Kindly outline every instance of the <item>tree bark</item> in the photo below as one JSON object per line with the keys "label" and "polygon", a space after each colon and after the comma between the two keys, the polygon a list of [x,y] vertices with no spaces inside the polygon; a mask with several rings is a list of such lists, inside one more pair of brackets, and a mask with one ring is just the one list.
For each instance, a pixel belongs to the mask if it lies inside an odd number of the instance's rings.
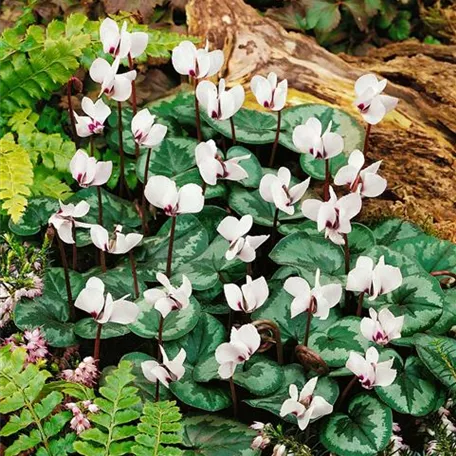
{"label": "tree bark", "polygon": [[[369,158],[382,161],[381,173],[388,181],[388,190],[382,198],[369,201],[366,206],[367,213],[377,211],[383,214],[394,209],[410,207],[408,217],[431,217],[437,225],[456,224],[456,46],[426,45],[413,40],[393,44],[372,51],[365,57],[332,54],[317,44],[314,38],[286,30],[276,22],[263,16],[241,0],[190,0],[187,6],[189,33],[209,39],[211,48],[223,48],[226,60],[220,75],[230,84],[241,83],[248,89],[250,79],[256,74],[266,75],[271,71],[277,72],[279,79],[286,78],[289,84],[288,104],[323,103],[339,107],[362,120],[353,104],[354,98],[353,84],[358,77],[368,72],[373,72],[390,80],[385,93],[400,98],[399,107],[371,130]],[[247,94],[246,107],[254,107],[252,94]]]}

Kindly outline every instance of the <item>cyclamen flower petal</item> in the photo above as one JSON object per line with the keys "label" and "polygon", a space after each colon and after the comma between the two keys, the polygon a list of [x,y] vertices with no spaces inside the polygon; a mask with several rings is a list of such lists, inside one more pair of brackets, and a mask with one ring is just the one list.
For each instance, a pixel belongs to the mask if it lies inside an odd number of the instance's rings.
{"label": "cyclamen flower petal", "polygon": [[302,430],[306,429],[311,420],[319,418],[326,415],[331,414],[333,410],[333,406],[326,401],[323,397],[314,395],[314,391],[319,377],[314,377],[306,383],[299,394],[296,385],[292,384],[289,388],[289,392],[290,398],[285,400],[282,405],[280,412],[280,416],[285,416],[289,414],[296,416],[299,428]]}
{"label": "cyclamen flower petal", "polygon": [[199,79],[212,76],[220,71],[224,61],[224,56],[221,50],[208,51],[209,45],[207,41],[204,49],[197,49],[193,43],[189,41],[182,41],[179,45],[174,48],[172,52],[172,63],[176,71],[180,74]]}
{"label": "cyclamen flower petal", "polygon": [[[285,291],[294,297],[291,306],[291,319],[304,312],[311,310],[314,316],[323,320],[327,319],[331,308],[337,305],[340,301],[342,294],[342,286],[339,284],[320,285],[320,270],[317,268],[315,279],[315,285],[312,290],[305,279],[298,277],[291,277],[286,280],[284,286]],[[313,299],[315,308],[311,309],[310,308]]]}
{"label": "cyclamen flower petal", "polygon": [[69,166],[73,177],[81,187],[99,186],[105,184],[109,179],[111,175],[113,166],[112,161],[98,161],[93,157],[89,157],[87,153],[83,150],[79,148],[76,152],[71,161]]}
{"label": "cyclamen flower petal", "polygon": [[382,94],[387,84],[387,80],[385,79],[379,81],[374,74],[367,74],[362,76],[356,81],[355,86],[356,99],[354,103],[360,112],[364,120],[369,124],[374,125],[380,122],[387,113],[395,109],[399,100],[397,98]]}
{"label": "cyclamen flower petal", "polygon": [[218,120],[225,120],[231,118],[241,108],[245,98],[245,93],[243,88],[240,84],[228,90],[225,90],[225,81],[223,78],[219,80],[218,90],[216,85],[210,81],[205,80],[200,82],[196,89],[196,95],[201,106],[206,110],[209,117]]}
{"label": "cyclamen flower petal", "polygon": [[88,212],[90,208],[89,204],[85,201],[81,201],[75,205],[71,203],[66,205],[59,200],[60,207],[59,211],[51,216],[49,219],[49,224],[53,226],[56,230],[60,239],[67,244],[74,244],[75,241],[73,237],[73,226],[77,227],[89,228],[93,225],[77,221],[76,219],[85,216]]}
{"label": "cyclamen flower petal", "polygon": [[99,134],[103,132],[104,128],[104,122],[111,113],[111,109],[100,99],[94,103],[89,97],[83,97],[81,104],[82,109],[88,116],[80,116],[74,113],[76,124],[76,131],[79,137],[87,137],[93,134]]}
{"label": "cyclamen flower petal", "polygon": [[117,74],[120,63],[119,57],[117,57],[111,66],[107,61],[101,58],[95,59],[90,68],[90,75],[93,80],[101,85],[101,90],[99,96],[104,94],[116,101],[121,102],[125,101],[130,97],[132,90],[132,81],[136,79],[137,72],[134,70],[121,74]]}
{"label": "cyclamen flower petal", "polygon": [[140,310],[136,304],[126,300],[125,297],[114,301],[110,292],[105,297],[105,286],[101,279],[92,276],[87,282],[85,288],[81,291],[76,300],[74,306],[90,314],[97,323],[104,324],[108,322],[118,323],[126,325],[134,322],[139,314]]}
{"label": "cyclamen flower petal", "polygon": [[344,185],[349,186],[351,192],[359,192],[362,196],[369,197],[376,197],[383,193],[387,185],[387,181],[376,173],[378,172],[381,162],[381,161],[376,162],[362,170],[362,166],[364,165],[364,156],[362,152],[358,150],[354,150],[350,155],[347,165],[339,169],[339,170],[334,178],[334,183],[339,186]]}
{"label": "cyclamen flower petal", "polygon": [[143,235],[136,233],[130,233],[126,235],[122,234],[122,225],[117,225],[112,237],[110,238],[108,231],[103,227],[99,225],[93,225],[90,230],[92,242],[101,250],[114,254],[124,254],[128,252],[139,244],[143,238]]}
{"label": "cyclamen flower petal", "polygon": [[301,153],[308,153],[317,159],[329,159],[338,155],[342,152],[344,145],[342,137],[338,134],[331,131],[332,125],[332,121],[330,121],[324,133],[322,135],[322,123],[316,118],[309,118],[305,124],[296,126],[293,131],[292,139],[295,146]]}
{"label": "cyclamen flower petal", "polygon": [[343,234],[351,233],[351,219],[357,215],[361,209],[362,203],[360,195],[356,193],[352,193],[344,196],[338,200],[334,190],[330,186],[330,199],[325,202],[319,200],[309,199],[304,201],[301,208],[303,215],[316,222],[318,231],[325,231],[325,237],[329,237],[332,242],[339,245],[344,245],[344,241]]}
{"label": "cyclamen flower petal", "polygon": [[282,167],[278,170],[277,175],[271,174],[264,175],[260,182],[259,191],[262,198],[266,201],[274,204],[279,209],[289,215],[293,215],[295,211],[294,205],[301,200],[308,188],[310,183],[310,177],[303,182],[290,187],[291,173],[286,167]]}
{"label": "cyclamen flower petal", "polygon": [[186,351],[182,348],[173,360],[169,360],[167,355],[162,346],[160,348],[163,360],[161,364],[154,360],[142,362],[141,367],[143,374],[148,381],[155,383],[159,380],[165,387],[169,388],[169,382],[179,381],[185,374],[185,368],[183,364],[186,358]]}
{"label": "cyclamen flower petal", "polygon": [[237,365],[249,360],[252,355],[257,351],[261,343],[261,338],[256,328],[251,324],[245,324],[238,329],[232,327],[230,338],[230,342],[221,344],[216,350],[215,355],[217,362],[220,364],[218,372],[221,378],[226,379],[230,378],[233,375]]}
{"label": "cyclamen flower petal", "polygon": [[127,57],[128,53],[133,59],[143,53],[147,46],[148,40],[148,35],[144,32],[135,32],[131,33],[127,31],[127,23],[124,22],[120,31],[117,23],[110,18],[106,18],[102,23],[100,27],[100,38],[103,45],[103,51],[116,57],[123,58]]}
{"label": "cyclamen flower petal", "polygon": [[364,256],[360,256],[357,260],[355,268],[348,273],[347,280],[347,290],[365,293],[369,296],[369,300],[374,300],[380,295],[388,293],[398,288],[402,283],[402,276],[400,268],[384,264],[384,256],[381,256],[376,266],[371,258]]}
{"label": "cyclamen flower petal", "polygon": [[268,108],[274,111],[278,111],[282,110],[285,104],[287,96],[288,86],[287,80],[285,79],[279,83],[277,83],[277,76],[274,72],[270,72],[267,78],[259,75],[254,76],[251,81],[251,89],[260,105],[266,108]]}
{"label": "cyclamen flower petal", "polygon": [[154,206],[163,209],[165,214],[169,216],[174,216],[185,213],[198,213],[204,208],[204,195],[201,187],[195,184],[186,184],[179,189],[174,181],[165,176],[151,176],[147,182],[145,190],[145,195],[148,201]]}
{"label": "cyclamen flower petal", "polygon": [[245,236],[251,228],[253,224],[253,219],[251,215],[245,215],[239,220],[232,216],[228,216],[223,219],[218,226],[217,230],[230,244],[225,256],[227,260],[231,260],[236,257],[247,263],[253,262],[256,257],[256,251],[269,237],[269,235],[255,236]]}
{"label": "cyclamen flower petal", "polygon": [[404,322],[404,316],[395,317],[393,313],[388,308],[382,308],[378,314],[373,308],[369,309],[370,318],[362,318],[360,326],[361,332],[365,338],[374,342],[380,345],[386,345],[392,340],[397,339],[401,337],[401,332]]}
{"label": "cyclamen flower petal", "polygon": [[151,114],[148,109],[143,109],[136,114],[133,118],[131,124],[132,131],[135,142],[147,148],[151,148],[161,143],[165,136],[167,131],[167,127],[161,124],[155,123],[155,116]]}
{"label": "cyclamen flower petal", "polygon": [[263,277],[253,280],[247,275],[245,284],[240,287],[235,284],[224,284],[224,293],[229,306],[236,311],[242,311],[247,313],[251,313],[262,306],[269,296],[269,289],[265,278]]}
{"label": "cyclamen flower petal", "polygon": [[173,287],[168,278],[162,273],[157,273],[156,278],[159,283],[165,288],[165,291],[156,288],[144,291],[144,297],[146,302],[160,312],[164,319],[172,310],[181,310],[187,308],[190,302],[190,298],[192,293],[192,285],[188,278],[184,275],[182,275],[182,285],[178,288]]}
{"label": "cyclamen flower petal", "polygon": [[349,358],[346,363],[346,367],[357,376],[362,386],[367,389],[371,389],[376,386],[386,387],[392,384],[396,377],[397,371],[391,368],[394,362],[394,357],[384,362],[378,362],[379,358],[379,354],[375,347],[370,347],[366,352],[365,357],[355,352],[350,352]]}
{"label": "cyclamen flower petal", "polygon": [[240,161],[250,158],[250,154],[234,157],[225,161],[218,153],[216,145],[213,140],[209,140],[209,141],[198,144],[195,150],[196,162],[204,182],[210,185],[216,185],[218,179],[224,179],[234,181],[239,181],[248,177],[248,173],[239,164]]}

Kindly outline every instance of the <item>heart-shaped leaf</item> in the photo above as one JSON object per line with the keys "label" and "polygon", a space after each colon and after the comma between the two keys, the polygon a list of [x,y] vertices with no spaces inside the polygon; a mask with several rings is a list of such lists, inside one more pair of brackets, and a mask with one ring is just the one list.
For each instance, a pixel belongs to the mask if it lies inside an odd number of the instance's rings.
{"label": "heart-shaped leaf", "polygon": [[[49,268],[45,274],[43,295],[32,300],[22,298],[16,305],[14,313],[14,320],[17,327],[22,330],[29,329],[33,329],[40,326],[49,345],[56,347],[67,347],[76,343],[76,339],[74,333],[74,324],[69,322],[70,314],[67,297],[64,274],[63,268]],[[75,299],[86,283],[80,274],[70,271],[70,282],[72,291],[73,299]]]}
{"label": "heart-shaped leaf", "polygon": [[401,219],[389,219],[374,226],[372,230],[378,245],[384,245],[389,247],[393,242],[404,239],[410,239],[423,234],[422,230],[417,226]]}
{"label": "heart-shaped leaf", "polygon": [[436,409],[436,404],[440,397],[439,392],[434,380],[420,360],[416,356],[411,356],[406,359],[404,368],[398,373],[394,382],[389,387],[376,387],[375,390],[379,397],[390,407],[398,412],[415,416],[424,416]]}
{"label": "heart-shaped leaf", "polygon": [[[80,337],[87,339],[96,339],[98,325],[93,318],[85,318],[80,320],[75,324],[74,328],[74,332]],[[120,325],[122,324],[108,322],[102,326],[101,339],[106,339],[123,336],[131,332],[126,325]]]}
{"label": "heart-shaped leaf", "polygon": [[[277,126],[277,115],[271,113],[263,112],[242,108],[233,116],[233,120],[235,128],[236,140],[241,143],[252,144],[263,144],[274,142]],[[203,109],[200,116],[214,129],[226,137],[231,138],[232,136],[230,120],[226,120],[220,121],[210,118]]]}
{"label": "heart-shaped leaf", "polygon": [[451,288],[443,291],[444,298],[443,305],[442,314],[438,321],[428,330],[428,332],[436,335],[443,334],[447,333],[453,326],[456,326],[456,288]]}
{"label": "heart-shaped leaf", "polygon": [[48,221],[51,215],[55,213],[59,208],[59,203],[56,199],[49,197],[33,197],[28,200],[27,207],[21,218],[17,223],[13,223],[10,218],[8,228],[15,234],[21,236],[30,236],[39,232],[41,228],[48,225]]}
{"label": "heart-shaped leaf", "polygon": [[360,329],[360,319],[356,317],[346,317],[341,319],[329,327],[323,332],[311,332],[309,339],[309,348],[317,352],[325,361],[331,367],[343,367],[348,359],[351,351],[364,354],[370,344],[369,341],[362,336]]}
{"label": "heart-shaped leaf", "polygon": [[[324,105],[318,104],[308,104],[306,105],[301,105],[283,110],[283,119],[286,130],[280,135],[279,141],[282,145],[295,152],[299,152],[294,145],[292,139],[293,131],[295,127],[306,122],[309,118],[314,117],[318,118],[322,124],[324,132],[331,121],[332,125],[331,131],[340,134],[344,140],[344,148],[343,153],[330,160],[330,170],[333,177],[338,169],[347,163],[347,156],[355,149],[362,149],[364,141],[364,130],[355,118],[341,110]],[[304,171],[314,178],[322,180],[325,178],[325,167],[324,160],[316,160],[309,154],[302,154],[300,162]]]}
{"label": "heart-shaped leaf", "polygon": [[249,447],[257,433],[245,425],[233,420],[226,419],[212,415],[195,415],[186,417],[182,421],[183,428],[182,435],[182,445],[186,448],[185,453],[186,456],[250,456],[259,455],[259,450],[254,450]]}
{"label": "heart-shaped leaf", "polygon": [[330,416],[324,424],[320,434],[320,440],[327,449],[335,454],[347,456],[371,456],[375,455],[386,447],[392,434],[392,414],[391,409],[374,397],[364,393],[354,397],[350,403],[348,409],[348,414],[337,413]]}
{"label": "heart-shaped leaf", "polygon": [[[279,416],[281,407],[284,401],[289,398],[289,386],[294,383],[300,391],[308,379],[304,369],[300,364],[290,364],[283,367],[284,375],[284,380],[279,389],[272,394],[266,397],[245,400],[244,402],[253,407],[265,410]],[[319,377],[314,394],[322,397],[331,404],[334,404],[339,394],[339,388],[337,382],[327,377]],[[284,417],[284,420],[296,423],[296,418],[290,415]]]}
{"label": "heart-shaped leaf", "polygon": [[[169,341],[181,338],[193,329],[197,325],[201,312],[200,306],[197,300],[191,296],[189,306],[182,310],[174,311],[170,312],[164,320],[163,327],[163,341]],[[142,298],[135,302],[140,307],[140,312],[136,321],[128,326],[133,333],[145,338],[157,338],[160,318],[160,313]]]}
{"label": "heart-shaped leaf", "polygon": [[437,336],[419,335],[415,340],[415,345],[419,356],[421,360],[437,379],[449,389],[452,395],[456,394],[456,341],[450,338],[441,336]]}

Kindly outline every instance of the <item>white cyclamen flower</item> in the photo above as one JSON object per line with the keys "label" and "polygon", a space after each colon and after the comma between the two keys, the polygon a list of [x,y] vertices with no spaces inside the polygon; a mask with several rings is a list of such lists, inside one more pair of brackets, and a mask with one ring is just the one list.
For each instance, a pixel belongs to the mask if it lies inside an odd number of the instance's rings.
{"label": "white cyclamen flower", "polygon": [[81,187],[100,186],[106,183],[109,179],[111,175],[113,166],[112,161],[97,161],[94,157],[90,157],[84,150],[80,149],[76,151],[76,152],[71,161],[69,166],[71,174]]}
{"label": "white cyclamen flower", "polygon": [[374,300],[380,295],[388,293],[398,288],[402,283],[402,275],[399,268],[389,265],[385,265],[384,256],[381,256],[376,266],[371,258],[364,256],[360,256],[357,260],[355,268],[349,272],[347,279],[347,290],[365,293],[369,296],[369,300]]}
{"label": "white cyclamen flower", "polygon": [[289,215],[293,215],[295,211],[294,204],[300,201],[308,188],[310,183],[310,178],[306,179],[305,181],[291,187],[290,188],[291,177],[291,173],[285,166],[278,169],[277,175],[271,174],[265,174],[260,182],[259,191],[262,198],[266,201],[275,205],[279,209]]}
{"label": "white cyclamen flower", "polygon": [[239,181],[243,179],[248,178],[248,174],[238,163],[243,160],[250,158],[250,154],[236,157],[226,160],[224,160],[222,156],[218,154],[217,148],[213,139],[208,141],[199,143],[195,149],[196,163],[204,182],[210,185],[216,185],[218,179],[224,179],[234,181]]}
{"label": "white cyclamen flower", "polygon": [[232,377],[237,365],[249,360],[252,355],[257,351],[261,343],[261,338],[256,328],[251,324],[246,324],[237,329],[233,326],[231,330],[230,342],[221,344],[216,350],[215,355],[217,361],[220,365],[218,372],[221,378],[226,379]]}
{"label": "white cyclamen flower", "polygon": [[99,225],[93,225],[90,230],[91,239],[94,245],[103,251],[114,254],[124,254],[128,252],[139,244],[143,238],[143,234],[136,233],[122,234],[122,225],[116,225],[113,235],[110,238],[108,231],[103,227]]}
{"label": "white cyclamen flower", "polygon": [[381,160],[376,162],[367,167],[363,170],[362,168],[364,164],[365,160],[363,153],[359,150],[354,150],[350,155],[347,165],[339,169],[334,179],[334,184],[339,186],[344,185],[348,185],[351,192],[359,192],[362,196],[369,197],[376,197],[383,193],[387,185],[387,180],[377,174],[381,164]]}
{"label": "white cyclamen flower", "polygon": [[232,216],[225,217],[220,223],[217,228],[218,233],[230,243],[229,247],[225,255],[226,260],[231,260],[237,257],[244,262],[249,263],[253,261],[256,257],[256,249],[264,243],[269,237],[269,235],[255,236],[245,236],[250,230],[253,224],[253,219],[251,215],[245,215],[239,220]]}
{"label": "white cyclamen flower", "polygon": [[344,145],[344,141],[340,135],[331,131],[332,125],[332,121],[329,122],[327,129],[323,132],[321,122],[316,118],[309,118],[305,124],[296,126],[293,131],[292,139],[295,146],[301,153],[308,153],[317,159],[329,159],[338,155],[342,152]]}
{"label": "white cyclamen flower", "polygon": [[395,380],[397,371],[391,368],[394,362],[394,357],[384,362],[379,362],[379,354],[375,347],[369,347],[366,352],[365,357],[357,353],[352,351],[346,363],[346,367],[357,376],[362,386],[367,389],[371,389],[376,386],[386,387],[392,384]]}
{"label": "white cyclamen flower", "polygon": [[241,108],[245,98],[245,93],[243,87],[240,85],[235,86],[228,90],[225,90],[225,79],[220,79],[218,87],[210,81],[205,80],[200,82],[196,89],[196,95],[201,106],[206,110],[209,117],[216,120],[225,120],[231,118]]}
{"label": "white cyclamen flower", "polygon": [[236,311],[242,311],[247,313],[251,313],[263,305],[269,295],[269,289],[265,278],[261,277],[254,280],[253,281],[249,275],[246,276],[246,283],[240,287],[235,284],[224,284],[224,293],[227,301],[230,308]]}
{"label": "white cyclamen flower", "polygon": [[344,245],[344,241],[343,234],[350,233],[352,228],[350,221],[360,212],[362,204],[361,198],[359,194],[353,193],[343,196],[338,200],[334,190],[330,186],[330,199],[325,202],[313,199],[309,199],[304,201],[301,208],[303,215],[317,223],[318,232],[325,231],[325,237],[329,237],[334,244]]}
{"label": "white cyclamen flower", "polygon": [[278,111],[282,110],[286,102],[288,88],[288,84],[286,78],[279,83],[277,83],[277,76],[275,72],[270,72],[267,78],[256,74],[252,79],[250,85],[258,103],[265,108],[270,109],[274,111]]}
{"label": "white cyclamen flower", "polygon": [[102,99],[97,100],[95,103],[88,97],[83,97],[81,104],[81,108],[87,116],[80,116],[74,113],[76,124],[76,131],[79,137],[87,137],[93,134],[102,134],[104,127],[104,122],[111,113],[111,109],[106,105]]}
{"label": "white cyclamen flower", "polygon": [[298,387],[294,384],[290,384],[289,391],[290,398],[285,400],[280,411],[280,416],[285,416],[289,414],[296,416],[299,428],[302,430],[306,429],[311,419],[316,419],[329,414],[333,412],[333,406],[326,401],[323,397],[314,395],[314,391],[319,377],[314,377],[305,384],[300,393],[298,393]]}
{"label": "white cyclamen flower", "polygon": [[78,227],[89,228],[93,225],[75,220],[86,215],[90,209],[90,205],[85,201],[81,201],[75,205],[71,203],[65,204],[60,201],[60,208],[57,213],[53,214],[49,219],[49,224],[53,226],[57,231],[59,238],[64,242],[68,244],[74,244],[75,242],[73,235],[73,226]]}
{"label": "white cyclamen flower", "polygon": [[185,368],[183,364],[186,358],[186,351],[182,348],[173,360],[169,360],[168,356],[162,346],[160,348],[163,360],[161,364],[154,360],[141,362],[141,368],[144,376],[151,382],[155,383],[159,380],[165,387],[169,388],[169,383],[180,380],[185,375]]}
{"label": "white cyclamen flower", "polygon": [[204,195],[201,187],[195,184],[188,184],[184,185],[179,189],[174,181],[165,176],[151,176],[148,181],[145,188],[145,195],[148,201],[155,207],[163,209],[164,213],[169,216],[174,216],[185,213],[198,213],[204,208]]}
{"label": "white cyclamen flower", "polygon": [[388,308],[382,308],[378,314],[373,308],[369,309],[370,318],[366,317],[361,320],[360,328],[362,333],[365,338],[380,345],[386,345],[392,340],[397,339],[401,337],[401,332],[404,322],[404,316],[395,317],[393,313]]}
{"label": "white cyclamen flower", "polygon": [[103,45],[103,49],[105,53],[109,53],[115,57],[124,58],[128,56],[129,53],[132,58],[139,57],[145,50],[148,43],[148,34],[144,32],[135,32],[131,33],[127,31],[127,23],[123,22],[122,28],[120,31],[117,23],[113,20],[109,18],[105,18],[100,27],[100,39]]}
{"label": "white cyclamen flower", "polygon": [[110,292],[104,295],[105,289],[104,283],[98,277],[92,277],[87,282],[85,287],[78,296],[75,302],[76,307],[90,314],[95,321],[100,324],[104,324],[108,322],[124,324],[125,325],[135,322],[140,311],[139,307],[135,303],[125,300],[129,295],[114,301]]}
{"label": "white cyclamen flower", "polygon": [[[284,287],[285,291],[294,297],[291,306],[291,319],[306,311],[312,311],[314,316],[323,320],[327,319],[329,315],[330,309],[338,304],[342,295],[342,286],[339,284],[320,285],[320,269],[317,269],[315,279],[315,286],[311,290],[307,281],[300,277],[289,277],[285,282]],[[314,301],[313,308],[311,308],[312,301]]]}
{"label": "white cyclamen flower", "polygon": [[374,125],[380,122],[386,114],[394,109],[398,103],[398,99],[394,97],[382,94],[387,84],[387,80],[385,79],[379,81],[374,74],[367,74],[362,76],[356,81],[355,86],[356,99],[354,103],[360,112],[364,120],[369,124]]}
{"label": "white cyclamen flower", "polygon": [[155,123],[155,116],[150,113],[148,109],[141,109],[133,118],[131,124],[132,131],[135,142],[141,146],[151,148],[161,143],[165,136],[167,131],[167,127],[158,123]]}
{"label": "white cyclamen flower", "polygon": [[205,48],[197,49],[193,43],[189,41],[182,41],[179,45],[174,48],[172,52],[172,63],[176,71],[180,74],[199,79],[212,76],[221,70],[224,60],[224,56],[222,50],[216,50],[209,52],[209,44],[207,41]]}
{"label": "white cyclamen flower", "polygon": [[157,273],[156,276],[157,281],[165,288],[165,291],[157,288],[144,291],[144,297],[147,303],[155,308],[162,316],[164,319],[172,310],[181,310],[187,308],[190,302],[190,297],[192,293],[192,287],[191,283],[185,275],[182,275],[182,285],[178,288],[173,287],[166,275],[162,273]]}
{"label": "white cyclamen flower", "polygon": [[107,61],[101,58],[95,59],[90,68],[90,75],[93,81],[101,84],[100,96],[104,94],[116,101],[121,102],[125,101],[130,97],[132,90],[132,81],[135,80],[137,74],[135,70],[129,71],[122,74],[117,74],[120,62],[119,58],[116,58],[111,66]]}

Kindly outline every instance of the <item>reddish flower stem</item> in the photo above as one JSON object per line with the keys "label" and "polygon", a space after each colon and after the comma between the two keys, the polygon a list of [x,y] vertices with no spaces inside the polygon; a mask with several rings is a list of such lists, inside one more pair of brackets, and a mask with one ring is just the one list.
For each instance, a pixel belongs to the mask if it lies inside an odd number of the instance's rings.
{"label": "reddish flower stem", "polygon": [[171,276],[172,271],[172,267],[173,247],[175,234],[176,220],[177,216],[173,216],[172,219],[170,233],[169,243],[168,248],[168,252],[166,270],[166,274],[169,279]]}
{"label": "reddish flower stem", "polygon": [[93,357],[95,361],[99,361],[100,357],[100,344],[101,340],[102,324],[98,323],[97,327],[97,331],[94,346],[94,352]]}
{"label": "reddish flower stem", "polygon": [[[162,345],[162,338],[164,319],[162,315],[160,314],[159,326],[158,331],[157,353],[157,360],[159,363],[162,361],[162,357],[161,353],[160,348]],[[156,385],[155,398],[155,402],[157,402],[160,400],[160,396],[159,387],[160,383],[157,379]]]}
{"label": "reddish flower stem", "polygon": [[344,402],[348,394],[355,384],[358,379],[355,375],[347,385],[340,396],[335,407],[336,411],[340,409],[341,406]]}
{"label": "reddish flower stem", "polygon": [[365,293],[363,292],[361,292],[358,299],[358,303],[356,315],[358,317],[360,317],[362,312],[364,296]]}
{"label": "reddish flower stem", "polygon": [[106,273],[107,271],[106,262],[106,258],[105,251],[100,249],[100,262],[102,273]]}
{"label": "reddish flower stem", "polygon": [[120,185],[119,189],[119,193],[120,197],[123,197],[125,184],[125,157],[123,145],[123,135],[122,112],[122,103],[118,101],[117,105],[118,111],[118,134],[119,146],[120,164],[119,185]]}
{"label": "reddish flower stem", "polygon": [[324,192],[324,201],[328,201],[330,197],[329,192],[330,178],[330,174],[329,159],[325,159],[325,173]]}
{"label": "reddish flower stem", "polygon": [[[142,199],[142,211],[141,209],[142,215],[142,224],[143,234],[146,236],[148,233],[147,217],[146,210],[147,204],[146,200],[145,191],[144,192],[143,190]],[[149,167],[151,154],[151,148],[148,148],[144,172],[144,190],[147,184]]]}
{"label": "reddish flower stem", "polygon": [[233,414],[234,418],[237,418],[238,414],[238,406],[237,399],[236,388],[233,379],[233,377],[230,377],[229,381],[230,385],[230,389],[232,398],[233,406]]}
{"label": "reddish flower stem", "polygon": [[197,98],[196,91],[197,83],[197,79],[193,78],[194,93],[195,111],[195,118],[196,124],[197,136],[198,142],[202,142],[203,138],[201,128],[201,122],[200,115],[199,102]]}
{"label": "reddish flower stem", "polygon": [[73,300],[70,281],[68,263],[65,251],[64,245],[57,232],[56,235],[59,248],[61,259],[62,264],[64,271],[65,283],[67,295],[68,305],[72,319],[73,321],[75,316],[74,311]]}
{"label": "reddish flower stem", "polygon": [[277,229],[279,213],[279,209],[277,208],[276,207],[273,220],[273,224],[271,236],[271,250],[274,246],[274,245],[277,234],[278,229]]}
{"label": "reddish flower stem", "polygon": [[232,139],[232,144],[235,145],[236,145],[236,136],[235,127],[233,119],[233,117],[230,117],[230,123]]}
{"label": "reddish flower stem", "polygon": [[79,139],[77,134],[75,117],[72,102],[72,92],[73,82],[77,79],[73,77],[71,77],[68,82],[67,85],[67,97],[69,110],[70,120],[72,131],[73,141],[75,142],[76,148],[77,150],[79,147]]}
{"label": "reddish flower stem", "polygon": [[277,111],[277,126],[276,133],[274,141],[270,158],[269,163],[269,167],[273,167],[274,162],[278,146],[278,142],[280,134],[281,120],[281,111]]}
{"label": "reddish flower stem", "polygon": [[132,272],[133,279],[134,283],[135,297],[137,300],[139,297],[139,287],[138,283],[136,267],[134,255],[132,250],[129,251],[129,256]]}
{"label": "reddish flower stem", "polygon": [[366,129],[364,144],[363,149],[364,156],[366,157],[367,155],[368,148],[370,136],[372,126],[371,124],[367,124]]}
{"label": "reddish flower stem", "polygon": [[94,138],[93,133],[90,137],[90,156],[93,157],[94,155]]}
{"label": "reddish flower stem", "polygon": [[344,260],[345,270],[345,274],[348,274],[350,270],[350,253],[348,240],[348,236],[345,232],[343,235],[344,241]]}
{"label": "reddish flower stem", "polygon": [[77,269],[77,254],[76,235],[76,228],[74,220],[72,223],[72,233],[74,241],[74,242],[72,245],[72,258],[73,262],[72,263],[72,268],[75,272]]}
{"label": "reddish flower stem", "polygon": [[310,328],[313,315],[316,305],[315,299],[312,295],[310,304],[307,313],[306,330],[303,344],[306,348],[308,346],[308,342],[310,334]]}

